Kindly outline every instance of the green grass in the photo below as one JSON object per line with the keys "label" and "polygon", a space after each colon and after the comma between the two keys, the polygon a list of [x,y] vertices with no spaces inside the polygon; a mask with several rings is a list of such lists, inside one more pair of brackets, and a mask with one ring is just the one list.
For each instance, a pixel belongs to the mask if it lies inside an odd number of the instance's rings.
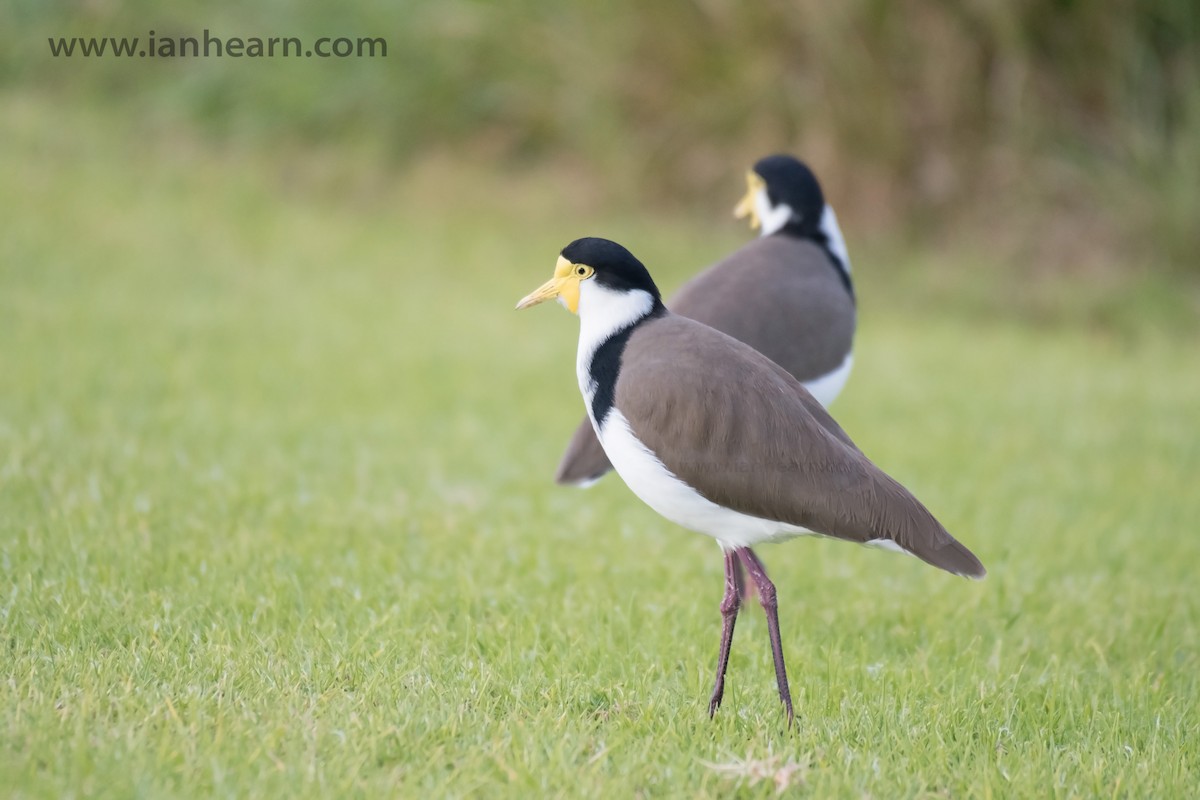
{"label": "green grass", "polygon": [[554,488],[548,479],[581,407],[573,377],[576,321],[554,307],[514,314],[514,300],[549,276],[557,250],[576,234],[608,233],[640,251],[667,288],[744,237],[732,224],[610,215],[598,226],[560,176],[457,173],[434,165],[410,174],[375,175],[360,159],[323,154],[215,152],[182,136],[138,138],[75,113],[9,97],[0,116],[0,210],[0,642],[0,783],[11,796],[682,796],[773,795],[772,772],[813,797],[1185,797],[1200,783],[1200,593],[1195,591],[1200,511],[1200,344],[1153,328],[1134,338],[990,317],[985,321],[891,296],[884,258],[856,258],[863,308],[857,370],[835,413],[865,450],[924,499],[991,569],[986,581],[970,584],[897,556],[832,542],[802,541],[761,550],[780,589],[782,626],[799,718],[784,730],[762,616],[752,610],[738,627],[725,705],[711,723],[705,713],[720,624],[721,562],[714,543],[657,519],[612,478],[587,493]]}

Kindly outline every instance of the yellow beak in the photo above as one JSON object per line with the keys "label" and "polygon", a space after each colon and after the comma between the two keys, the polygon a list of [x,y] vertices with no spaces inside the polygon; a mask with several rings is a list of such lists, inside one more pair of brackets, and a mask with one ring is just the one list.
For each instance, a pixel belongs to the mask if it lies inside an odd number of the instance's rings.
{"label": "yellow beak", "polygon": [[755,201],[759,191],[765,188],[765,182],[752,170],[747,172],[746,178],[747,186],[747,192],[734,209],[734,217],[740,219],[750,216],[750,225],[753,230],[758,230],[762,225],[755,205]]}
{"label": "yellow beak", "polygon": [[568,310],[575,314],[578,313],[579,296],[580,292],[579,287],[580,280],[574,270],[575,265],[560,256],[556,265],[554,276],[540,287],[520,300],[516,306],[517,310],[525,309],[549,300],[559,299]]}

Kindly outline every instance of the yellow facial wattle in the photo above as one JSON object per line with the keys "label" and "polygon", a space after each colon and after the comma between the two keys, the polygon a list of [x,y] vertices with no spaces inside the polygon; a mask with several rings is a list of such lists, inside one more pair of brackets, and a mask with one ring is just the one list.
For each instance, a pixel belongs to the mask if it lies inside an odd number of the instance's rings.
{"label": "yellow facial wattle", "polygon": [[516,307],[518,310],[530,307],[549,300],[558,299],[571,313],[578,314],[580,291],[580,284],[594,273],[594,269],[590,266],[572,263],[563,257],[559,256],[553,277],[537,289],[519,301]]}

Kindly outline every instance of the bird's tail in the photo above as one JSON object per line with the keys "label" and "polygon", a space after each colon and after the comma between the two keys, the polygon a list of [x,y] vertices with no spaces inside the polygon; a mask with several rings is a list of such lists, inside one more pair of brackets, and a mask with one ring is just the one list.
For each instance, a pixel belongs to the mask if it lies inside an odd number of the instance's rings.
{"label": "bird's tail", "polygon": [[885,476],[881,489],[892,498],[881,519],[877,520],[875,530],[907,552],[931,565],[963,577],[981,580],[986,574],[986,569],[977,557],[965,546],[954,538],[923,504],[894,479]]}
{"label": "bird's tail", "polygon": [[909,552],[931,565],[963,577],[979,580],[986,576],[987,572],[980,560],[965,546],[946,533],[946,540],[940,543],[931,541],[920,542],[916,547],[905,547]]}

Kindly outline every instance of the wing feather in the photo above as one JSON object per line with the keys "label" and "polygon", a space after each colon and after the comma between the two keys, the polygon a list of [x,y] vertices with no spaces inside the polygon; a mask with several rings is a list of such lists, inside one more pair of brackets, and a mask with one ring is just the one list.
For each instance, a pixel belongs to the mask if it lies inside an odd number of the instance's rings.
{"label": "wing feather", "polygon": [[934,565],[963,575],[982,576],[983,568],[911,493],[871,462],[824,409],[789,373],[747,345],[692,320],[669,314],[641,325],[628,340],[617,382],[616,402],[636,435],[672,473],[709,500],[748,515],[799,526],[818,533],[862,543],[886,538]]}

